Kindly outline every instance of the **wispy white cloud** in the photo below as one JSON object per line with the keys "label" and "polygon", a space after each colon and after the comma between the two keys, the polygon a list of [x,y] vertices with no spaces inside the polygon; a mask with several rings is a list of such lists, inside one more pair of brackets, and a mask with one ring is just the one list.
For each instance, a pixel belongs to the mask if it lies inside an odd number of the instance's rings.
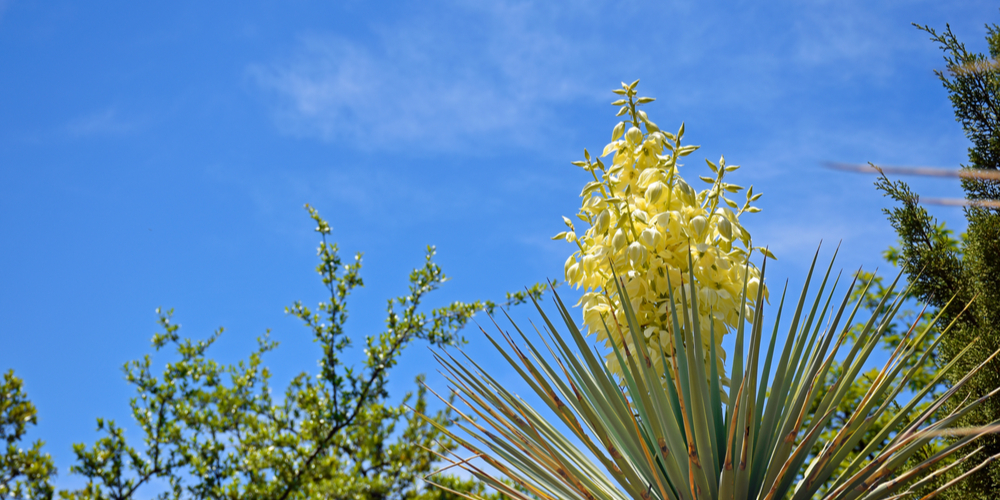
{"label": "wispy white cloud", "polygon": [[303,36],[296,51],[285,61],[251,66],[251,76],[277,98],[276,119],[285,132],[366,147],[418,146],[422,149],[468,149],[484,142],[525,144],[552,123],[552,105],[580,98],[603,99],[585,68],[585,58],[593,55],[597,43],[542,28],[538,9],[530,4],[500,3],[483,6],[476,4],[452,5],[440,12],[374,28],[374,41],[367,43],[334,35],[314,34]]}
{"label": "wispy white cloud", "polygon": [[900,25],[891,21],[885,10],[872,10],[866,15],[858,15],[857,8],[845,8],[843,2],[815,2],[800,11],[794,23],[794,31],[797,42],[793,48],[793,54],[798,61],[815,65],[829,65],[847,61],[866,61],[865,69],[892,68],[886,64],[894,53],[916,46],[918,37],[898,37],[891,34],[909,29],[909,25]]}
{"label": "wispy white cloud", "polygon": [[118,136],[130,133],[137,129],[140,124],[136,121],[123,117],[114,106],[73,120],[67,126],[67,130],[71,135],[79,137],[92,136]]}

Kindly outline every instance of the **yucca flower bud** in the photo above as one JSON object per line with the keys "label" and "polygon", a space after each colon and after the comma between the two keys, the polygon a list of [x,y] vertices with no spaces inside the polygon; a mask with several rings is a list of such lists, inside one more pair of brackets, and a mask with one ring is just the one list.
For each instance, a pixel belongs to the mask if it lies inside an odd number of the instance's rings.
{"label": "yucca flower bud", "polygon": [[668,228],[671,217],[670,212],[665,212],[657,215],[652,219],[652,223],[661,228],[665,230]]}
{"label": "yucca flower bud", "polygon": [[565,269],[565,277],[568,282],[572,282],[576,281],[579,274],[580,269],[580,265],[575,262]]}
{"label": "yucca flower bud", "polygon": [[647,136],[647,145],[654,150],[655,153],[659,153],[662,149],[663,145],[662,145],[664,137],[662,133],[658,131],[654,131]]}
{"label": "yucca flower bud", "polygon": [[689,205],[696,205],[696,195],[692,187],[689,185],[682,179],[678,178],[677,181],[677,187],[680,196],[685,203]]}
{"label": "yucca flower bud", "polygon": [[[577,264],[575,253],[567,259],[564,264],[564,273],[566,276],[567,281],[571,281],[570,274],[570,269],[572,266]],[[574,276],[575,279],[575,273]]]}
{"label": "yucca flower bud", "polygon": [[626,132],[626,140],[633,145],[639,145],[642,141],[642,133],[638,128],[633,126]]}
{"label": "yucca flower bud", "polygon": [[747,282],[747,290],[746,292],[749,300],[755,300],[759,289],[759,279],[753,278]]}
{"label": "yucca flower bud", "polygon": [[724,217],[720,217],[719,221],[717,225],[718,230],[721,236],[728,240],[732,240],[732,225],[729,220]]}
{"label": "yucca flower bud", "polygon": [[656,169],[645,169],[639,174],[636,185],[641,189],[647,189],[652,182],[662,179],[662,173]]}
{"label": "yucca flower bud", "polygon": [[594,223],[593,231],[597,234],[602,234],[606,232],[608,228],[611,218],[610,214],[608,210],[603,210],[598,215]]}
{"label": "yucca flower bud", "polygon": [[653,181],[647,188],[645,192],[645,198],[648,204],[653,204],[657,203],[660,199],[666,187],[662,182],[658,181]]}
{"label": "yucca flower bud", "polygon": [[714,308],[718,304],[719,298],[718,294],[716,294],[714,290],[706,287],[699,290],[699,300],[700,304],[704,307],[710,308]]}
{"label": "yucca flower bud", "polygon": [[662,237],[659,231],[653,228],[646,228],[640,235],[639,241],[647,248],[655,251],[661,241]]}
{"label": "yucca flower bud", "polygon": [[647,251],[645,247],[638,242],[634,242],[629,245],[628,252],[629,259],[631,260],[633,265],[641,265],[646,262],[647,255]]}
{"label": "yucca flower bud", "polygon": [[694,230],[694,236],[700,239],[704,233],[707,223],[707,219],[703,216],[700,215],[695,217],[690,220],[690,224]]}
{"label": "yucca flower bud", "polygon": [[613,248],[616,253],[626,246],[627,242],[627,239],[624,233],[621,229],[618,229],[612,239],[612,244]]}

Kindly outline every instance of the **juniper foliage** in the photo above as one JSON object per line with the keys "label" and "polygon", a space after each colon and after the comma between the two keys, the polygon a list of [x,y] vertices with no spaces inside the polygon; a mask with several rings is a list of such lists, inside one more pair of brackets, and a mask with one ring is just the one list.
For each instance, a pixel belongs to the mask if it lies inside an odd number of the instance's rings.
{"label": "juniper foliage", "polygon": [[[957,297],[944,312],[943,325],[958,317],[954,331],[939,346],[939,363],[946,364],[971,343],[975,343],[974,352],[964,358],[947,382],[953,383],[1000,347],[1000,209],[973,205],[966,207],[967,231],[958,242],[919,202],[919,197],[903,181],[892,181],[883,175],[876,183],[876,187],[899,204],[885,212],[898,234],[901,246],[889,252],[889,258],[907,269],[915,281],[914,296],[935,308],[943,308],[951,297]],[[935,72],[950,96],[957,120],[971,142],[968,162],[962,169],[995,171],[1000,168],[1000,28],[995,24],[986,26],[989,55],[970,52],[948,27],[940,33],[928,26],[919,26],[943,51],[947,69]],[[951,498],[989,498],[993,492],[1000,491],[1000,464],[994,462],[944,494]],[[994,360],[963,389],[963,396],[979,397],[1000,386],[1000,362]],[[962,179],[962,186],[969,201],[1000,199],[1000,180],[968,177]],[[967,426],[986,425],[1000,419],[1000,400],[993,399],[987,401],[961,423]],[[1000,435],[992,434],[981,439],[983,458],[1000,453]],[[959,311],[972,299],[971,308],[959,317]],[[968,469],[977,464],[970,461],[960,467]]]}

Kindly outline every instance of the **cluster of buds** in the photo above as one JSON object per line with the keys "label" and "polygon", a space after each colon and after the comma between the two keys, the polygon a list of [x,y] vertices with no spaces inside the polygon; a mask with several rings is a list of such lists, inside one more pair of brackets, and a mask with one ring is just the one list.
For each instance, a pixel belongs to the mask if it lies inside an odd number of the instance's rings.
{"label": "cluster of buds", "polygon": [[[744,189],[723,179],[740,166],[726,165],[724,157],[717,163],[705,160],[714,177],[699,177],[711,186],[698,193],[679,174],[679,159],[694,152],[699,146],[682,146],[683,123],[676,134],[663,131],[638,107],[655,99],[635,96],[637,81],[613,91],[621,97],[612,104],[621,107],[617,116],[629,116],[614,127],[611,141],[600,156],[614,155],[610,167],[584,150],[584,160],[573,163],[594,176],[581,192],[582,206],[577,217],[591,226],[579,236],[571,219],[564,217],[568,230],[553,237],[577,244],[578,249],[564,264],[567,283],[584,289],[581,304],[586,328],[609,346],[613,343],[637,352],[631,336],[618,334],[615,324],[627,324],[613,274],[623,281],[646,342],[645,348],[658,370],[662,370],[660,348],[669,356],[672,351],[671,287],[678,312],[681,308],[681,286],[688,297],[697,292],[700,320],[700,337],[708,354],[714,325],[718,369],[724,374],[725,353],[721,346],[723,336],[737,326],[742,311],[752,319],[753,301],[742,298],[745,275],[748,298],[756,297],[760,282],[759,269],[748,261],[752,249],[774,258],[766,248],[752,247],[750,235],[738,220],[742,214],[761,211],[750,204],[762,195],[748,188],[743,206],[726,197]],[[612,373],[623,373],[613,352],[606,359]],[[689,273],[689,255],[693,266],[693,283]]]}

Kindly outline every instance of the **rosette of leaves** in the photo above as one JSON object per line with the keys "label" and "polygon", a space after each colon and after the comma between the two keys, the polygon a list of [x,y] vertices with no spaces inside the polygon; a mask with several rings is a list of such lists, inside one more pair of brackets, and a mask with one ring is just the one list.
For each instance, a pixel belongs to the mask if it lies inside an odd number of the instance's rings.
{"label": "rosette of leaves", "polygon": [[[710,318],[715,318],[715,346],[717,370],[724,370],[725,353],[721,346],[722,337],[736,327],[740,314],[753,315],[752,304],[741,300],[742,273],[752,250],[750,234],[740,223],[740,215],[761,211],[750,203],[760,198],[751,185],[742,206],[726,196],[743,190],[742,186],[727,182],[726,175],[738,169],[739,165],[727,165],[724,157],[717,163],[705,160],[713,175],[699,177],[710,186],[697,193],[679,173],[680,159],[696,151],[699,146],[681,145],[685,129],[683,123],[676,134],[661,130],[639,107],[655,99],[636,96],[637,81],[612,91],[622,97],[611,104],[620,106],[618,116],[628,116],[614,126],[611,142],[605,146],[602,156],[613,155],[611,166],[584,150],[584,160],[573,163],[589,172],[594,180],[584,185],[582,206],[577,217],[591,226],[579,236],[573,222],[564,216],[568,230],[553,237],[575,243],[578,248],[565,263],[566,282],[586,289],[580,301],[587,330],[609,345],[616,340],[616,347],[633,350],[640,344],[647,350],[656,370],[663,371],[656,353],[661,348],[669,354],[674,336],[669,311],[670,297],[680,298],[680,288],[699,296],[699,337],[706,353],[710,351]],[[632,339],[605,335],[602,318],[612,312],[618,322],[625,322],[625,305],[613,282],[612,267],[621,275],[641,332],[636,345]],[[758,270],[751,264],[749,285],[752,296],[760,282]],[[606,361],[612,373],[621,374],[623,370],[614,354],[608,354]],[[689,257],[694,261],[691,280],[685,272]],[[773,259],[767,248],[756,248]]]}
{"label": "rosette of leaves", "polygon": [[[864,382],[864,395],[855,412],[824,442],[818,442],[839,403],[860,383],[869,357],[903,305],[905,293],[891,295],[899,283],[898,276],[867,318],[859,316],[863,326],[852,330],[860,306],[851,307],[851,291],[872,285],[854,280],[837,301],[839,276],[830,281],[833,262],[814,288],[815,256],[800,296],[785,308],[786,287],[776,311],[777,320],[769,327],[764,322],[763,287],[749,295],[750,266],[744,266],[740,298],[753,300],[754,308],[742,308],[735,334],[731,399],[723,400],[720,375],[714,363],[702,364],[704,345],[693,333],[702,331],[701,295],[670,286],[669,317],[674,338],[669,352],[661,347],[652,352],[627,348],[630,343],[616,340],[611,345],[622,375],[613,374],[595,353],[557,295],[555,301],[562,330],[538,307],[545,326],[535,342],[515,326],[516,334],[501,332],[504,340],[486,334],[501,355],[548,408],[548,415],[534,408],[469,357],[437,356],[448,376],[454,396],[468,407],[458,411],[462,433],[439,427],[474,455],[454,463],[513,499],[805,499],[819,496],[833,500],[905,498],[951,467],[927,472],[946,459],[957,465],[975,454],[972,442],[991,428],[957,429],[955,423],[1000,389],[975,400],[950,400],[984,364],[979,365],[940,395],[927,397],[930,388],[914,393],[904,389],[951,327],[933,328],[939,318],[909,329],[873,380]],[[643,331],[624,277],[612,276],[623,303],[625,316],[602,315],[604,335],[642,345]],[[961,436],[927,457],[917,455],[924,445],[946,434]],[[719,322],[709,317],[709,356],[715,355],[714,333]],[[938,371],[937,378],[951,375],[958,358]],[[883,425],[874,439],[863,441],[875,421]],[[507,476],[529,495],[507,485],[496,476]],[[688,257],[687,279],[694,280],[694,258]],[[931,493],[931,497],[965,477],[965,473]],[[989,457],[968,472],[973,472],[996,457]],[[481,467],[474,458],[481,458],[490,467]],[[830,370],[835,359],[840,370]],[[819,382],[833,378],[832,386]]]}

